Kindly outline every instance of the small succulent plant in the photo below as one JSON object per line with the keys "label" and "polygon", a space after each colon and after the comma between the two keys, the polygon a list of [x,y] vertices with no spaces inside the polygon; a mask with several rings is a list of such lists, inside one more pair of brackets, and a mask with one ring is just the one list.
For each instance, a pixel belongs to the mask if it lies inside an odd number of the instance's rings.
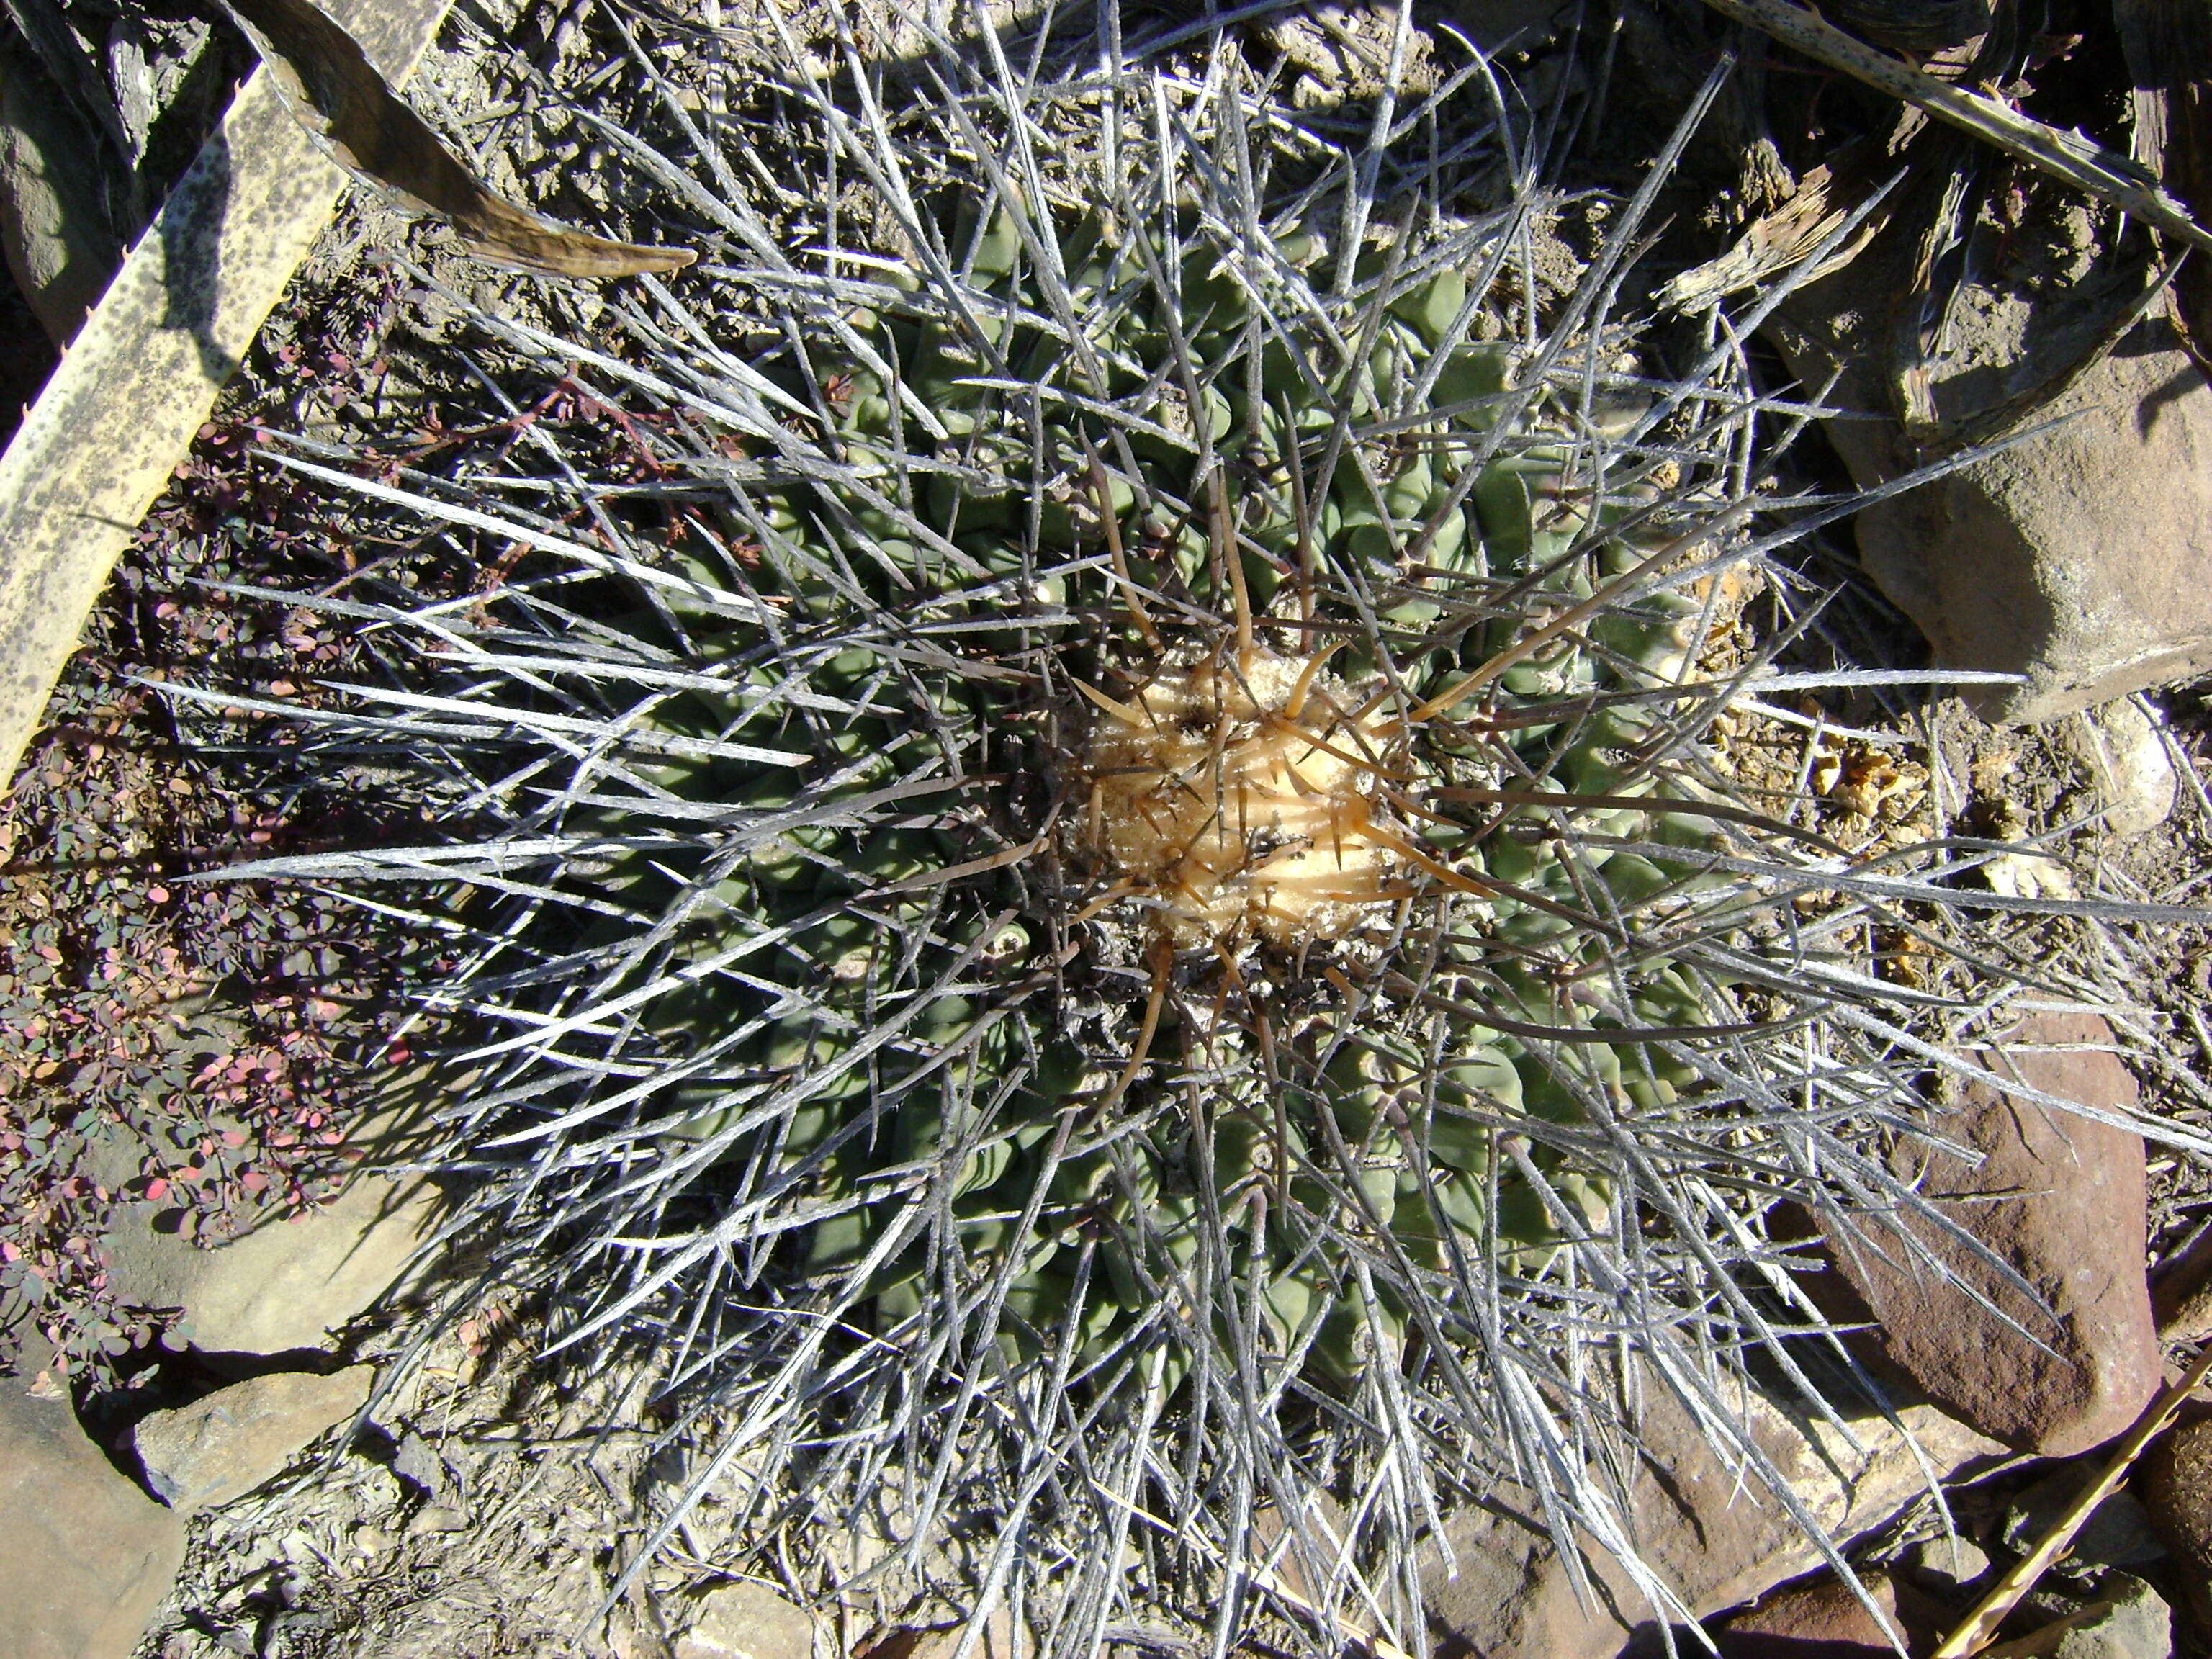
{"label": "small succulent plant", "polygon": [[[1711,723],[1762,663],[1738,617],[1762,580],[1784,618],[1802,596],[1765,569],[1744,459],[1764,412],[1728,349],[1667,377],[1607,307],[1645,201],[1630,204],[1571,293],[1540,295],[1518,256],[1553,203],[1463,76],[1345,137],[1285,120],[1220,35],[1194,82],[1171,59],[1025,80],[981,47],[886,93],[860,58],[783,84],[784,142],[858,197],[781,237],[719,158],[699,180],[636,137],[605,128],[722,240],[693,276],[610,308],[621,344],[594,350],[492,314],[480,326],[564,387],[565,422],[518,404],[499,465],[448,479],[287,465],[489,538],[505,585],[474,604],[355,608],[420,647],[414,686],[360,688],[355,729],[435,757],[467,830],[449,844],[290,861],[292,873],[460,884],[445,915],[478,944],[447,999],[493,1027],[451,1120],[509,1263],[568,1289],[571,1344],[648,1328],[723,1429],[698,1491],[743,1467],[746,1512],[845,1516],[887,1501],[917,1571],[949,1533],[986,1528],[985,1600],[1007,1595],[1065,1652],[1089,1651],[1130,1594],[1117,1564],[1134,1528],[1218,1590],[1221,1632],[1246,1619],[1261,1510],[1331,1493],[1352,1519],[1302,1607],[1322,1629],[1354,1603],[1418,1641],[1420,1540],[1452,1494],[1517,1481],[1547,1516],[1631,1558],[1611,1450],[1634,1441],[1631,1355],[1729,1435],[1705,1382],[1757,1345],[1795,1377],[1787,1255],[1763,1231],[1777,1198],[1900,1193],[1876,1146],[1912,1124],[1927,1049],[1887,1015],[1863,945],[1871,912],[1934,885],[1856,889],[1850,859],[1710,763]],[[1503,205],[1470,207],[1469,180],[1508,159]]]}

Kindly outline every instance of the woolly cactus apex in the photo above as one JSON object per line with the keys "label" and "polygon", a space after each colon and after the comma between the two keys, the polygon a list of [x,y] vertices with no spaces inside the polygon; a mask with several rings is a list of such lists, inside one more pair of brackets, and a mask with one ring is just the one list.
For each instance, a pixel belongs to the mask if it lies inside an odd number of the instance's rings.
{"label": "woolly cactus apex", "polygon": [[[1255,1618],[1284,1616],[1332,1652],[1348,1611],[1417,1645],[1421,1541],[1452,1501],[1511,1479],[1666,1597],[1630,1549],[1618,1481],[1636,1433],[1624,1352],[1735,1436],[1711,1383],[1756,1348],[1799,1384],[1788,1275],[1763,1226],[1778,1195],[1878,1194],[1909,1206],[1880,1146],[1916,1122],[1929,1054],[1862,963],[1868,923],[1905,898],[1942,901],[1943,847],[1890,860],[1879,880],[1708,763],[1709,726],[1759,665],[1735,617],[1762,564],[1741,464],[1759,407],[1727,349],[1681,381],[1640,374],[1638,340],[1605,307],[1648,200],[1629,202],[1581,289],[1550,312],[1516,287],[1513,250],[1547,198],[1526,172],[1504,208],[1463,212],[1462,186],[1526,138],[1519,116],[1441,94],[1340,142],[1275,110],[1226,37],[1194,38],[1198,58],[1098,57],[1089,38],[941,53],[919,81],[791,73],[754,88],[839,215],[776,234],[726,149],[760,140],[690,130],[697,168],[617,131],[619,146],[724,230],[697,276],[611,305],[604,350],[481,315],[515,364],[589,392],[491,466],[383,483],[294,458],[295,469],[528,550],[501,591],[465,608],[386,606],[371,614],[419,649],[404,688],[362,688],[341,732],[447,768],[455,842],[283,866],[321,878],[451,878],[472,955],[449,994],[491,1030],[475,1056],[500,1072],[455,1107],[453,1139],[503,1268],[560,1289],[571,1346],[645,1333],[714,1423],[739,1513],[835,1537],[862,1510],[886,1513],[918,1581],[947,1571],[946,1540],[984,1539],[963,1605],[1008,1596],[1054,1652],[1090,1653],[1137,1599],[1231,1639]],[[1255,1510],[1307,1516],[1316,1493],[1339,1500],[1350,1536],[1323,1548],[1296,1522],[1310,1598],[1269,1591]],[[1803,594],[1774,579],[1784,632]]]}

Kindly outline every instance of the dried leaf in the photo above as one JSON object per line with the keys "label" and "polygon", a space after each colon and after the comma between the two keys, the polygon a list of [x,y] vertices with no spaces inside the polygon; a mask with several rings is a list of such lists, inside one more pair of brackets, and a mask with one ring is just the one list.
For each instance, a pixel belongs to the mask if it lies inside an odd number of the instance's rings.
{"label": "dried leaf", "polygon": [[489,261],[547,274],[595,278],[673,270],[693,262],[692,252],[627,244],[582,233],[509,203],[493,193],[446,149],[428,126],[394,94],[351,35],[308,0],[224,0],[225,9],[253,41],[291,113],[339,165],[409,209],[443,216],[473,253]]}
{"label": "dried leaf", "polygon": [[[1889,188],[1878,183],[1864,164],[1872,151],[1844,161],[1845,176],[1838,179],[1829,165],[1816,166],[1802,179],[1791,196],[1759,216],[1724,254],[1673,277],[1656,297],[1662,305],[1692,314],[1711,309],[1730,294],[1755,287],[1816,255],[1839,230],[1846,233],[1841,245],[1827,249],[1816,267],[1800,280],[1809,282],[1846,266],[1887,224],[1888,216],[1869,202]],[[1854,211],[1867,204],[1853,226]]]}

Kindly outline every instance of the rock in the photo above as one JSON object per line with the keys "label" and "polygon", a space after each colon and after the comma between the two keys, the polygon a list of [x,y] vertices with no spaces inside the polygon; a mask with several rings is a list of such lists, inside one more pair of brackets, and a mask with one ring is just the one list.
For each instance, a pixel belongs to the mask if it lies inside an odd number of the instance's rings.
{"label": "rock", "polygon": [[805,1611],[762,1584],[745,1580],[719,1586],[702,1597],[692,1627],[676,1642],[676,1659],[809,1659],[813,1650],[814,1621]]}
{"label": "rock", "polygon": [[278,1372],[234,1383],[182,1407],[154,1413],[138,1425],[132,1438],[149,1483],[171,1508],[181,1513],[219,1506],[243,1496],[282,1472],[298,1453],[358,1411],[369,1395],[375,1369],[364,1364],[327,1375]]}
{"label": "rock", "polygon": [[1990,28],[1993,15],[1992,0],[1828,0],[1822,9],[1823,16],[1874,44],[1923,56],[1972,41]]}
{"label": "rock", "polygon": [[[2057,428],[1859,514],[1856,524],[1863,567],[1931,641],[1939,667],[2021,673],[2025,684],[1972,690],[1967,700],[1991,721],[2043,721],[2212,669],[2212,588],[2201,574],[2212,549],[2212,388],[2168,332],[2147,324],[2033,413]],[[1886,235],[1843,270],[1800,287],[1770,322],[1769,333],[1801,381],[1815,388],[1842,370],[1830,401],[1852,416],[1831,422],[1827,431],[1859,484],[1870,487],[1911,471],[1923,458],[1907,443],[1882,378],[1895,296],[1906,292],[1900,237]],[[2024,392],[2083,338],[2067,303],[2094,283],[2063,287],[2033,307],[2022,296],[1976,292],[1948,313],[1959,330],[1950,357],[1961,371],[1936,378],[1932,393],[1940,417],[1967,420]]]}
{"label": "rock", "polygon": [[[1010,1611],[1001,1604],[983,1622],[983,1626],[970,1650],[970,1659],[1035,1659],[1036,1649],[1017,1625]],[[955,1659],[968,1635],[965,1624],[954,1624],[924,1631],[912,1649],[908,1659]]]}
{"label": "rock", "polygon": [[1370,1610],[1347,1582],[1352,1561],[1344,1544],[1351,1531],[1341,1507],[1325,1492],[1308,1492],[1302,1498],[1296,1524],[1287,1524],[1285,1512],[1271,1503],[1255,1506],[1249,1526],[1261,1556],[1254,1569],[1256,1580],[1334,1620],[1342,1634],[1355,1643],[1370,1639],[1375,1634]]}
{"label": "rock", "polygon": [[2192,1241],[2180,1254],[2161,1264],[2152,1283],[2153,1310],[2161,1342],[2170,1346],[2192,1347],[2212,1335],[2212,1230]]}
{"label": "rock", "polygon": [[32,1401],[14,1388],[0,1387],[0,1628],[6,1629],[5,1648],[15,1659],[122,1659],[132,1650],[149,1616],[167,1592],[185,1553],[181,1517],[150,1501],[84,1437],[68,1403]]}
{"label": "rock", "polygon": [[[1809,1583],[1786,1587],[1766,1596],[1748,1611],[1729,1616],[1713,1637],[1720,1659],[1893,1659],[1894,1650],[1888,1633],[1848,1586],[1830,1574]],[[1862,1584],[1892,1627],[1902,1633],[1916,1653],[1934,1646],[1948,1628],[1948,1612],[1927,1596],[1879,1571],[1863,1574]]]}
{"label": "rock", "polygon": [[1923,1539],[1911,1547],[1904,1558],[1904,1572],[1912,1583],[1939,1596],[1956,1597],[1972,1589],[1990,1571],[1994,1564],[1987,1553],[1970,1538],[1954,1536]]}
{"label": "rock", "polygon": [[100,163],[110,155],[98,134],[46,76],[37,55],[11,31],[0,38],[0,246],[10,272],[52,341],[66,346],[121,262],[122,245],[107,211],[108,178]]}
{"label": "rock", "polygon": [[[2198,1417],[2174,1426],[2147,1452],[2134,1484],[2154,1532],[2198,1584],[2212,1588],[2212,1417]],[[2206,1595],[2207,1606],[2212,1607],[2212,1595]]]}
{"label": "rock", "polygon": [[[1455,1516],[1445,1528],[1457,1571],[1448,1577],[1439,1552],[1423,1565],[1431,1620],[1449,1649],[1457,1645],[1488,1659],[1613,1659],[1637,1628],[1653,1626],[1656,1615],[1611,1559],[1589,1548],[1584,1556],[1599,1594],[1595,1605],[1583,1606],[1565,1564],[1507,1493],[1491,1507]],[[1638,1472],[1631,1504],[1641,1555],[1700,1619],[1732,1608],[1822,1565],[1822,1559],[1777,1499],[1717,1457],[1679,1403],[1656,1384],[1647,1389],[1646,1455]],[[1926,1404],[1900,1407],[1896,1426],[1879,1417],[1851,1421],[1853,1444],[1825,1424],[1803,1431],[1775,1407],[1753,1401],[1753,1437],[1832,1536],[1844,1540],[1887,1522],[1927,1491],[1929,1478],[1942,1480],[2002,1448]]]}
{"label": "rock", "polygon": [[[1926,1398],[1992,1437],[2042,1456],[2067,1456],[2100,1444],[2130,1425],[2160,1384],[2162,1365],[2143,1266],[2147,1249],[2145,1159],[2140,1136],[2018,1099],[1978,1083],[1961,1087],[1957,1108],[1930,1122],[1931,1130],[1983,1154],[1979,1165],[1923,1148],[1899,1148],[1897,1171],[1917,1181],[1947,1218],[2034,1286],[2048,1310],[2023,1296],[1978,1256],[1925,1221],[1861,1215],[1821,1222],[1835,1273],[1806,1276],[1805,1289],[1837,1322],[1874,1325],[1852,1339],[1868,1355],[1900,1370]],[[2057,1098],[2123,1112],[2136,1103],[2136,1085],[2113,1054],[2070,1045],[2112,1045],[2112,1030],[2096,1015],[2045,1013],[2030,1017],[1990,1068]],[[1894,1228],[1905,1226],[1933,1260],[2021,1328],[1993,1315],[1906,1250]]]}
{"label": "rock", "polygon": [[423,1506],[410,1519],[405,1530],[410,1536],[421,1536],[456,1532],[465,1529],[469,1520],[463,1511],[454,1507],[434,1504]]}
{"label": "rock", "polygon": [[[2168,1552],[2154,1534],[2145,1507],[2135,1495],[2123,1489],[2103,1500],[2083,1522],[2065,1557],[2052,1570],[2071,1577],[2085,1576],[2102,1568],[2148,1565],[2165,1558]],[[2021,1492],[2007,1509],[2001,1540],[2013,1554],[2024,1557],[2052,1527],[2099,1471],[2081,1463],[2060,1468]]]}
{"label": "rock", "polygon": [[2173,1652],[2170,1607],[2148,1583],[2125,1573],[2111,1573],[2100,1589],[2099,1600],[2068,1620],[2051,1645],[2038,1647],[2051,1659],[2170,1659]]}
{"label": "rock", "polygon": [[2069,718],[2065,724],[2065,741],[2095,777],[2105,809],[2103,828],[2114,836],[2129,837],[2142,835],[2165,823],[2174,808],[2179,784],[2159,724],[2137,700],[2126,699]]}
{"label": "rock", "polygon": [[434,1230],[441,1206],[434,1186],[419,1177],[401,1181],[364,1176],[323,1206],[294,1221],[271,1218],[243,1237],[204,1251],[178,1235],[155,1231],[153,1206],[142,1205],[140,1218],[118,1227],[105,1246],[112,1285],[124,1304],[184,1310],[179,1334],[201,1352],[275,1353],[322,1346],[329,1331],[361,1314],[392,1285]]}

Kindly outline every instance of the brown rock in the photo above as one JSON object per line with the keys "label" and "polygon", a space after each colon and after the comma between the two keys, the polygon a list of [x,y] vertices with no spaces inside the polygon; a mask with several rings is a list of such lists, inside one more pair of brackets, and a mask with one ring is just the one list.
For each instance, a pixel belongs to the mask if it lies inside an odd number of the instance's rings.
{"label": "brown rock", "polygon": [[[1850,1589],[1832,1575],[1807,1583],[1786,1587],[1765,1597],[1752,1609],[1730,1616],[1714,1636],[1720,1659],[1893,1659],[1895,1650],[1887,1633]],[[1912,1651],[1923,1651],[1940,1642],[1949,1620],[1941,1603],[1877,1571],[1862,1576],[1862,1584],[1892,1628],[1903,1635]]]}
{"label": "brown rock", "polygon": [[[2160,1359],[2146,1279],[2146,1175],[2141,1137],[1973,1084],[1963,1087],[1957,1108],[1929,1123],[1934,1132],[1984,1154],[1979,1166],[1923,1148],[1900,1149],[1899,1165],[1948,1219],[2033,1285],[2045,1305],[2039,1307],[1963,1244],[1923,1220],[1860,1216],[1823,1224],[1836,1273],[1808,1279],[1807,1287],[1839,1322],[1874,1323],[1857,1340],[1946,1411],[2015,1449],[2049,1456],[2067,1456],[2100,1444],[2129,1426],[2160,1382]],[[1989,1068],[2052,1097],[2119,1111],[2134,1106],[2137,1086],[2114,1054],[2067,1046],[2112,1043],[2111,1028],[2093,1014],[2033,1015]],[[1965,1294],[1963,1283],[2019,1326],[2016,1329]],[[1901,1224],[1925,1249],[1918,1260],[1894,1231]]]}
{"label": "brown rock", "polygon": [[151,1486],[179,1513],[222,1505],[244,1495],[279,1474],[295,1456],[330,1429],[354,1415],[368,1398],[375,1368],[358,1364],[332,1374],[279,1373],[256,1377],[222,1389],[183,1407],[154,1413],[137,1425],[133,1442]]}
{"label": "brown rock", "polygon": [[179,1517],[150,1501],[84,1437],[67,1401],[33,1401],[11,1387],[0,1387],[0,1644],[15,1659],[124,1659],[132,1650],[155,1607],[167,1593],[184,1557],[184,1528]]}
{"label": "brown rock", "polygon": [[[2212,390],[2178,343],[2146,325],[2033,414],[2057,428],[1862,513],[1856,520],[1863,568],[1930,640],[1941,667],[2021,673],[2027,684],[1967,693],[1980,714],[2002,723],[2042,721],[2212,669],[2212,588],[2202,574],[2212,550]],[[1817,387],[1842,369],[1831,402],[1855,417],[1830,422],[1829,433],[1859,484],[1893,480],[1931,458],[1907,443],[1883,380],[1894,301],[1911,286],[1900,278],[1902,245],[1894,234],[1883,237],[1845,269],[1799,289],[1769,327],[1800,380]],[[2073,301],[2096,285],[2081,282],[2038,301],[1979,289],[1954,310],[1954,372],[1938,371],[1930,392],[1941,418],[1966,421],[1999,408],[2061,368],[2120,295]]]}
{"label": "brown rock", "polygon": [[[1593,1548],[1583,1553],[1598,1595],[1595,1606],[1584,1606],[1565,1565],[1526,1512],[1516,1514],[1504,1503],[1454,1518],[1445,1529],[1457,1570],[1448,1577],[1440,1554],[1424,1565],[1428,1607],[1445,1654],[1480,1655],[1481,1659],[1610,1659],[1656,1614],[1618,1566]],[[1644,1431],[1647,1450],[1632,1495],[1632,1520],[1641,1557],[1700,1619],[1738,1606],[1821,1565],[1821,1558],[1777,1498],[1718,1459],[1679,1404],[1653,1386]],[[1852,1421],[1852,1442],[1825,1425],[1806,1431],[1761,1401],[1753,1401],[1753,1437],[1817,1520],[1840,1540],[1885,1522],[1926,1492],[1930,1473],[1939,1480],[2001,1448],[1929,1407],[1911,1405],[1898,1411],[1898,1427],[1880,1418]]]}
{"label": "brown rock", "polygon": [[2196,1589],[2201,1614],[2212,1612],[2212,1417],[2199,1417],[2175,1426],[2146,1454],[2134,1486],[2149,1515],[2152,1528],[2185,1569]]}
{"label": "brown rock", "polygon": [[2212,1336],[2212,1231],[2194,1240],[2181,1254],[2161,1263],[2152,1282],[2153,1312],[2162,1343],[2191,1347]]}

